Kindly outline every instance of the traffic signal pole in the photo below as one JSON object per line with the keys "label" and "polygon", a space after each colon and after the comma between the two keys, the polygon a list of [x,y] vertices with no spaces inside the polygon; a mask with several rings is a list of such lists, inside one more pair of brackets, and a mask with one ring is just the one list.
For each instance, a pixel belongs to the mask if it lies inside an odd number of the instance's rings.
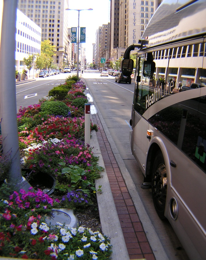
{"label": "traffic signal pole", "polygon": [[0,60],[0,106],[1,126],[3,149],[3,155],[10,155],[11,165],[7,181],[8,184],[14,186],[15,189],[18,190],[22,188],[26,190],[30,187],[29,183],[22,177],[21,172],[20,156],[18,138],[17,118],[16,103],[16,95],[15,72],[15,42],[16,22],[17,0],[4,0],[3,5],[3,15],[1,37]]}

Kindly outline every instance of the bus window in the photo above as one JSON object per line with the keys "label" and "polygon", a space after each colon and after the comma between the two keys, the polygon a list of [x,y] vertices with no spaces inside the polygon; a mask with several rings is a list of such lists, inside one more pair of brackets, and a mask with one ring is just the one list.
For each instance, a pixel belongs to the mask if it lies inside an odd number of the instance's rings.
{"label": "bus window", "polygon": [[151,124],[161,132],[182,151],[202,169],[206,172],[206,98],[204,95],[203,97],[182,102],[169,107],[164,109],[160,111],[149,119],[149,123]]}

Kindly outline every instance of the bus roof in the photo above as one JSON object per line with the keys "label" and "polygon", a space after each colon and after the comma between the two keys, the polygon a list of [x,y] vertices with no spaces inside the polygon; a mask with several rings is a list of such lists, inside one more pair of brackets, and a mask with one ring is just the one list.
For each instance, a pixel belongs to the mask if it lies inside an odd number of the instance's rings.
{"label": "bus roof", "polygon": [[164,0],[161,4],[157,9],[153,16],[150,20],[143,34],[143,38],[149,40],[148,46],[152,46],[161,44],[182,39],[184,38],[191,37],[198,35],[202,35],[206,33],[206,0],[178,0]]}

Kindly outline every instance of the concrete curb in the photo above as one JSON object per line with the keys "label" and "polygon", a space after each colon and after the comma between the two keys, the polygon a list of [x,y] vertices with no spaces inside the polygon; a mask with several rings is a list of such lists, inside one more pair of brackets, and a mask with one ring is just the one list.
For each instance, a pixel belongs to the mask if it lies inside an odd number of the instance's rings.
{"label": "concrete curb", "polygon": [[[156,232],[156,231],[147,213],[143,204],[133,181],[117,148],[112,138],[105,122],[101,114],[95,101],[94,102],[94,103],[98,111],[98,114],[106,135],[109,142],[112,150],[120,169],[123,176],[131,197],[134,203],[135,207],[143,226],[146,235],[152,250],[155,256],[156,260],[167,260],[169,259]],[[118,251],[120,251],[120,246],[122,245],[119,245]]]}
{"label": "concrete curb", "polygon": [[[111,260],[130,260],[128,253],[121,226],[119,220],[112,194],[111,190],[110,185],[106,171],[104,170],[100,179],[96,180],[96,191],[101,185],[102,194],[97,193],[97,199],[98,205],[101,224],[102,230],[103,233],[110,238],[112,246],[112,253]],[[92,138],[90,144],[93,151],[94,156],[99,157],[99,166],[101,166],[105,169],[104,161],[103,160],[99,146],[99,145],[95,131],[92,131]]]}
{"label": "concrete curb", "polygon": [[30,80],[22,80],[18,82],[16,82],[16,85],[19,85],[27,83],[36,81],[36,79],[32,79]]}

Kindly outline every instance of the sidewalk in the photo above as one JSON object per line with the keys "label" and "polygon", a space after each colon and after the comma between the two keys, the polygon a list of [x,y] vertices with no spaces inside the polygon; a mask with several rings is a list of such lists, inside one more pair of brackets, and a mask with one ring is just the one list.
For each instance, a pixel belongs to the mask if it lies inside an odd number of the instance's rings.
{"label": "sidewalk", "polygon": [[[95,133],[98,145],[94,147],[94,154],[100,158],[100,165],[105,168],[102,179],[97,180],[96,185],[96,190],[100,184],[103,193],[97,196],[101,223],[103,232],[111,238],[111,243],[113,246],[112,260],[132,259],[163,260],[168,260],[168,257],[163,248],[149,217],[146,212],[137,192],[134,184],[127,170],[111,137],[103,118],[98,111],[98,114],[92,115],[92,122],[98,125],[99,129],[97,133]],[[94,145],[91,141],[91,148]],[[94,135],[92,132],[92,142]]]}
{"label": "sidewalk", "polygon": [[36,81],[36,77],[35,79],[30,79],[18,81],[17,80],[16,85],[18,85],[23,84]]}

